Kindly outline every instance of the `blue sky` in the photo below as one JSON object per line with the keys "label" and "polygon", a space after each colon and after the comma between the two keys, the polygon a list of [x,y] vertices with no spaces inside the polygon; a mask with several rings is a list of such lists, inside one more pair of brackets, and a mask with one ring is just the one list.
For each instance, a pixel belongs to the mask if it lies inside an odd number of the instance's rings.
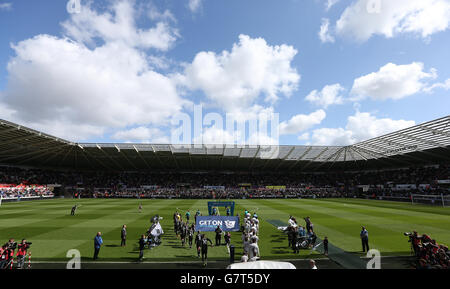
{"label": "blue sky", "polygon": [[[264,111],[279,113],[280,124],[279,144],[346,145],[448,115],[450,104],[449,94],[450,84],[450,0],[408,1],[364,0],[347,1],[309,0],[245,0],[171,0],[135,1],[107,0],[91,2],[81,0],[81,14],[69,14],[66,8],[67,1],[41,0],[0,0],[0,118],[16,122],[74,141],[105,142],[171,142],[171,117],[178,113],[192,114],[192,104],[204,104],[204,112],[238,113],[250,119]],[[229,137],[223,129],[204,127],[203,142],[218,142]],[[273,142],[269,137],[262,137],[259,142]]]}

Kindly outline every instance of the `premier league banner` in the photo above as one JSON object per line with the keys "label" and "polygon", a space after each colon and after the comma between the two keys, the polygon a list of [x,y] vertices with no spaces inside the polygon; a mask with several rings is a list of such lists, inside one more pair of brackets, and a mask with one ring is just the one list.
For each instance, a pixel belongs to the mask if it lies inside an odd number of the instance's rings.
{"label": "premier league banner", "polygon": [[215,231],[218,225],[224,231],[239,231],[239,217],[235,216],[198,216],[196,222],[196,231],[206,232],[211,231]]}

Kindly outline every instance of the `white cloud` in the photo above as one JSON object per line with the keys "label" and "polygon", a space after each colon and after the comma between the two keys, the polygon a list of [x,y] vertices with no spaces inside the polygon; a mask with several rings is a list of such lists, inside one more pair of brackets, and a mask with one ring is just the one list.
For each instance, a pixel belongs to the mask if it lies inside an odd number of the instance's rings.
{"label": "white cloud", "polygon": [[202,1],[204,0],[189,0],[188,6],[192,13],[193,12],[197,12],[202,6]]}
{"label": "white cloud", "polygon": [[292,46],[285,45],[277,46],[269,46],[263,38],[251,38],[246,35],[239,35],[239,43],[234,44],[231,52],[223,51],[220,55],[213,52],[201,52],[196,55],[192,63],[186,67],[184,76],[180,77],[185,86],[193,90],[202,90],[213,103],[227,111],[250,107],[260,95],[264,95],[267,102],[275,102],[281,95],[290,96],[297,88],[300,76],[295,69],[291,67],[291,63],[297,52]]}
{"label": "white cloud", "polygon": [[298,140],[303,141],[309,140],[310,138],[310,133],[305,133],[301,134],[299,137],[298,135]]}
{"label": "white cloud", "polygon": [[151,20],[156,21],[167,21],[177,22],[176,18],[175,17],[169,10],[165,10],[164,12],[160,12],[150,1],[149,8],[149,10],[148,15]]}
{"label": "white cloud", "polygon": [[203,129],[203,133],[199,136],[194,138],[193,142],[197,144],[236,144],[237,140],[241,139],[240,134],[239,136],[239,131],[233,131],[231,132],[214,126],[212,127],[208,127]]}
{"label": "white cloud", "polygon": [[203,133],[199,136],[194,138],[194,143],[199,144],[224,144],[229,145],[233,144],[244,145],[279,145],[279,140],[265,132],[257,131],[248,136],[243,135],[244,132],[237,130],[230,131],[212,126],[214,127],[208,127],[203,129]]}
{"label": "white cloud", "polygon": [[400,120],[395,120],[388,118],[377,118],[369,113],[365,113],[357,112],[355,115],[348,118],[348,122],[346,126],[346,129],[352,132],[352,136],[357,142],[365,140],[379,136],[416,125],[414,121]]}
{"label": "white cloud", "polygon": [[273,137],[268,135],[267,133],[259,132],[251,135],[250,136],[248,139],[248,144],[251,145],[262,145],[267,146],[272,145],[279,145],[279,139]]}
{"label": "white cloud", "polygon": [[326,7],[326,9],[327,11],[331,9],[332,7],[333,6],[339,2],[341,0],[327,0]]}
{"label": "white cloud", "polygon": [[8,2],[4,3],[0,3],[0,10],[10,11],[12,8],[12,3]]}
{"label": "white cloud", "polygon": [[335,40],[333,36],[329,33],[329,19],[323,18],[319,33],[318,34],[320,39],[322,43],[331,42],[332,44]]}
{"label": "white cloud", "polygon": [[356,141],[352,137],[352,132],[346,130],[342,128],[322,128],[313,131],[312,136],[312,143],[315,145],[348,145],[353,143]]}
{"label": "white cloud", "polygon": [[374,72],[356,79],[355,80],[350,94],[354,97],[354,100],[359,100],[369,97],[375,100],[400,99],[417,93],[424,89],[427,84],[422,81],[425,79],[432,79],[436,78],[436,70],[431,68],[430,72],[425,72],[423,63],[414,62],[407,65],[398,65],[391,63],[389,63],[380,68],[378,72]]}
{"label": "white cloud", "polygon": [[128,142],[138,141],[148,143],[158,143],[163,144],[170,143],[169,138],[160,130],[156,128],[150,128],[141,126],[132,129],[119,131],[113,134],[112,139]]}
{"label": "white cloud", "polygon": [[435,33],[447,30],[449,28],[450,14],[450,1],[446,0],[385,0],[358,0],[347,7],[340,17],[336,24],[336,30],[338,34],[353,38],[358,41],[366,41],[374,35],[382,35],[387,38],[391,38],[402,33],[412,33],[425,38]]}
{"label": "white cloud", "polygon": [[[153,41],[144,40],[146,33],[141,34],[139,41],[123,36],[122,32],[126,30],[132,35],[138,35],[139,31],[132,32],[132,29],[140,30],[132,25],[121,29],[117,23],[133,23],[128,17],[134,17],[134,13],[122,11],[116,22],[87,8],[82,10],[81,15],[74,14],[72,19],[65,22],[65,28],[69,31],[76,31],[81,39],[90,39],[92,31],[104,31],[100,26],[107,27],[113,23],[115,28],[119,29],[117,38],[110,37],[103,32],[97,34],[105,42],[92,48],[86,47],[83,43],[47,35],[40,35],[20,42],[12,46],[15,53],[7,65],[8,79],[5,91],[0,94],[0,109],[7,112],[11,120],[60,137],[76,141],[86,140],[92,137],[99,137],[126,127],[149,125],[159,126],[168,124],[171,116],[181,111],[182,107],[186,102],[177,93],[176,86],[170,78],[152,70],[148,56],[140,47],[146,47]],[[86,28],[86,23],[74,19],[85,19],[94,25],[104,24],[97,27]],[[119,8],[125,1],[117,1],[114,7]],[[170,47],[171,39],[166,44],[159,47]],[[131,39],[129,44],[125,39]]]}
{"label": "white cloud", "polygon": [[296,134],[309,129],[314,126],[319,124],[325,119],[326,115],[325,111],[321,110],[318,110],[308,115],[303,114],[299,114],[293,117],[288,121],[280,123],[280,127],[279,130],[281,135],[292,134]]}
{"label": "white cloud", "polygon": [[327,85],[320,91],[314,90],[306,96],[305,100],[315,104],[322,107],[326,109],[329,106],[335,104],[343,104],[343,97],[339,94],[345,90],[340,84],[334,84],[332,85]]}
{"label": "white cloud", "polygon": [[406,128],[416,125],[414,121],[400,120],[395,120],[388,118],[377,118],[369,113],[356,112],[356,114],[348,117],[347,123],[345,128],[323,128],[312,131],[312,143],[315,145],[348,145],[367,140],[379,136]]}
{"label": "white cloud", "polygon": [[450,90],[450,78],[445,81],[446,82],[440,83],[435,83],[428,87],[424,88],[424,90],[425,92],[430,93],[434,92],[435,89],[440,88],[446,90]]}
{"label": "white cloud", "polygon": [[[165,51],[172,47],[178,36],[177,30],[173,28],[166,22],[167,18],[174,17],[169,12],[163,20],[157,23],[156,26],[146,29],[141,29],[136,26],[137,11],[133,5],[133,1],[115,0],[111,7],[111,11],[107,11],[101,14],[94,10],[88,5],[82,7],[81,12],[73,14],[69,20],[61,23],[67,35],[78,42],[92,46],[95,46],[95,42],[99,38],[108,43],[119,42],[131,47],[144,48],[153,48]],[[161,19],[163,14],[156,15],[160,13],[151,8],[148,18]]]}

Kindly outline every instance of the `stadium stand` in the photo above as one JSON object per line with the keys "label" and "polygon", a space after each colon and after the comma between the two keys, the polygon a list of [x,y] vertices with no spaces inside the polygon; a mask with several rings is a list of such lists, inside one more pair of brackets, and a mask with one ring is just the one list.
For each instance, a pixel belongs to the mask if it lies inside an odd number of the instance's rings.
{"label": "stadium stand", "polygon": [[225,174],[216,172],[200,173],[161,172],[157,173],[141,172],[97,172],[55,171],[36,169],[23,169],[15,167],[0,167],[0,190],[8,197],[20,195],[52,195],[50,188],[54,186],[62,187],[72,195],[79,194],[83,197],[108,198],[219,198],[223,199],[232,198],[318,198],[341,197],[359,197],[410,201],[411,194],[432,195],[442,195],[446,196],[450,194],[450,184],[439,182],[450,179],[450,168],[447,164],[430,166],[392,170],[351,172],[307,173],[229,173]]}
{"label": "stadium stand", "polygon": [[[61,195],[85,198],[153,198],[176,199],[257,199],[286,198],[359,198],[402,201],[447,206],[450,199],[450,116],[449,116],[349,146],[257,146],[138,144],[100,144],[71,142],[0,119],[0,201],[7,201],[50,198]],[[449,268],[449,252],[447,246],[435,243],[428,235],[406,234],[410,239],[415,256],[417,268]],[[362,259],[330,244],[326,255],[335,262],[346,268],[363,268],[365,264]],[[306,249],[324,252],[323,241],[314,234],[314,242]],[[279,220],[267,220],[276,227],[280,226]],[[249,219],[248,228],[258,226]]]}
{"label": "stadium stand", "polygon": [[[0,119],[0,191],[5,198],[53,196],[54,188],[66,193],[84,197],[157,198],[296,198],[357,197],[412,201],[411,194],[421,196],[441,196],[442,204],[447,204],[450,185],[450,116],[439,119],[349,146],[276,146],[203,145],[109,144],[77,143],[64,140]],[[414,201],[426,200],[434,202],[432,198],[416,197]]]}

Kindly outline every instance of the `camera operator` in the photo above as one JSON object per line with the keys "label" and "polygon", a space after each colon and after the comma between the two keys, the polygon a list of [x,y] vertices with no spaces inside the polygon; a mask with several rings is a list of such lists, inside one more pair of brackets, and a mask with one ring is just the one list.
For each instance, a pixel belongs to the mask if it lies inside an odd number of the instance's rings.
{"label": "camera operator", "polygon": [[17,260],[17,267],[18,269],[22,269],[25,262],[26,254],[27,256],[27,251],[32,243],[26,241],[26,239],[23,239],[21,243],[18,245]]}
{"label": "camera operator", "polygon": [[419,236],[417,232],[415,231],[414,230],[412,235],[410,235],[410,241],[412,245],[414,252],[415,256],[418,256],[419,254],[419,248],[420,250],[422,236]]}
{"label": "camera operator", "polygon": [[1,247],[0,248],[0,269],[3,269],[6,261],[6,251],[7,249],[6,244]]}

